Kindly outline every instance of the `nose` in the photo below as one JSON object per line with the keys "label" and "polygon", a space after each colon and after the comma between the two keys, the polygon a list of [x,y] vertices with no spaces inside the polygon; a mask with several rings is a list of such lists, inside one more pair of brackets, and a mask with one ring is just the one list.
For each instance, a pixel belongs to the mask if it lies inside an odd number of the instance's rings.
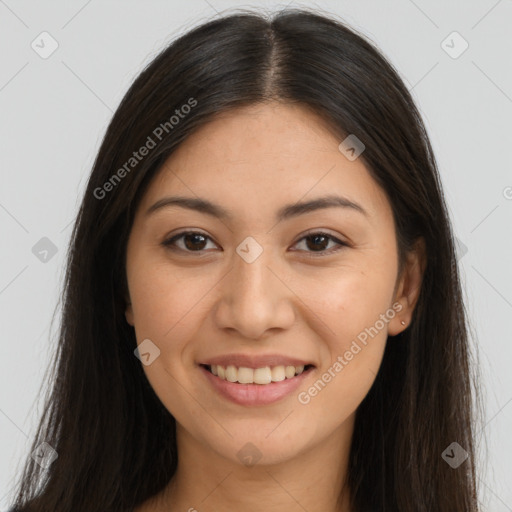
{"label": "nose", "polygon": [[215,309],[215,322],[218,328],[230,331],[238,337],[246,339],[262,339],[267,331],[279,329],[284,331],[295,323],[294,293],[285,282],[285,273],[271,256],[269,251],[264,250],[256,260],[250,263],[246,261],[235,252],[233,259],[233,267],[219,284],[220,290],[220,297]]}

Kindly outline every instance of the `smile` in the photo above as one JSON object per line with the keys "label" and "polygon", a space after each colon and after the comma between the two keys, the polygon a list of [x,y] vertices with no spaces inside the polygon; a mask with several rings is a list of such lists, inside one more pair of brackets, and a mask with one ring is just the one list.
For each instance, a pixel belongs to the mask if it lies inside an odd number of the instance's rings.
{"label": "smile", "polygon": [[256,368],[238,367],[230,365],[226,367],[219,365],[206,365],[202,364],[198,366],[212,389],[220,396],[236,404],[246,406],[261,406],[270,404],[285,398],[295,391],[312,373],[315,367],[311,365],[299,366],[280,366]]}
{"label": "smile", "polygon": [[268,366],[256,369],[244,367],[237,367],[233,365],[224,366],[220,365],[204,365],[213,375],[217,376],[221,379],[234,383],[267,385],[273,382],[280,382],[286,379],[290,379],[301,374],[309,369],[313,365],[287,366],[282,365],[271,367]]}

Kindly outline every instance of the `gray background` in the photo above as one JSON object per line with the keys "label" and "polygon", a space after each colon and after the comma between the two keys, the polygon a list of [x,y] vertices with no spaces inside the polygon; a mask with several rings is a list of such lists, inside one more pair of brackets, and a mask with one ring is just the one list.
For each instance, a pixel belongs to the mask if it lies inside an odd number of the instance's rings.
{"label": "gray background", "polygon": [[[45,370],[53,352],[60,308],[50,329],[53,311],[58,303],[68,241],[84,186],[108,121],[134,77],[174,37],[230,7],[257,7],[271,9],[286,5],[269,2],[246,4],[217,0],[134,2],[130,1],[37,2],[0,0],[0,228],[1,232],[0,273],[1,376],[0,397],[0,510],[9,506],[8,495],[27,452],[43,404],[35,400],[45,380]],[[510,434],[512,423],[512,346],[508,321],[512,314],[512,229],[512,131],[510,125],[512,110],[512,0],[452,1],[437,0],[339,1],[289,3],[294,6],[312,6],[337,15],[370,37],[390,59],[412,91],[426,123],[439,164],[445,192],[457,237],[460,241],[459,264],[466,291],[468,312],[481,365],[481,387],[486,409],[481,425],[481,471],[479,479],[483,509],[495,512],[512,511],[512,442]],[[44,59],[39,54],[52,48],[50,38],[39,35],[46,30],[58,44],[56,52]],[[46,236],[57,249],[55,254],[41,252],[49,241],[39,241]],[[451,35],[456,30],[464,40]],[[468,49],[460,54],[466,40]]]}

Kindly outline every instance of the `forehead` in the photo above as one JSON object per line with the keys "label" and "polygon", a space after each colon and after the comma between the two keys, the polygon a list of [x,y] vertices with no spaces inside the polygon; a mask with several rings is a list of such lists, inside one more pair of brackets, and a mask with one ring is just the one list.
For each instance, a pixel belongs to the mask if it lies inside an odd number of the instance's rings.
{"label": "forehead", "polygon": [[222,113],[202,126],[185,140],[169,158],[152,181],[143,199],[143,207],[148,207],[166,194],[178,194],[193,197],[208,197],[213,202],[233,206],[234,210],[252,208],[262,212],[269,208],[274,213],[278,205],[316,197],[322,195],[337,193],[364,205],[370,214],[375,215],[390,209],[386,197],[369,173],[362,159],[348,160],[338,149],[341,140],[324,120],[305,106],[277,103],[267,103],[245,107]]}
{"label": "forehead", "polygon": [[211,156],[224,157],[228,156],[246,158],[271,154],[285,155],[291,159],[305,151],[328,150],[338,138],[333,134],[325,120],[306,106],[297,104],[286,104],[275,102],[269,102],[239,108],[217,114],[213,119],[202,126],[178,148],[175,157],[190,156],[189,151],[192,145],[195,155],[200,148]]}

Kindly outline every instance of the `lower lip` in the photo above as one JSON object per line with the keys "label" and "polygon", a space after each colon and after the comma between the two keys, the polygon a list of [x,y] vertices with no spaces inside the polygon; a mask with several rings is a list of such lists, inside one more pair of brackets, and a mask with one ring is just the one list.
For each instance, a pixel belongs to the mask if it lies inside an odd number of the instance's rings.
{"label": "lower lip", "polygon": [[294,392],[309,375],[314,368],[312,367],[295,377],[278,382],[263,385],[257,384],[246,384],[234,383],[224,380],[213,374],[203,366],[199,366],[200,369],[214,388],[223,396],[235,403],[246,406],[254,406],[271,404],[280,400]]}

